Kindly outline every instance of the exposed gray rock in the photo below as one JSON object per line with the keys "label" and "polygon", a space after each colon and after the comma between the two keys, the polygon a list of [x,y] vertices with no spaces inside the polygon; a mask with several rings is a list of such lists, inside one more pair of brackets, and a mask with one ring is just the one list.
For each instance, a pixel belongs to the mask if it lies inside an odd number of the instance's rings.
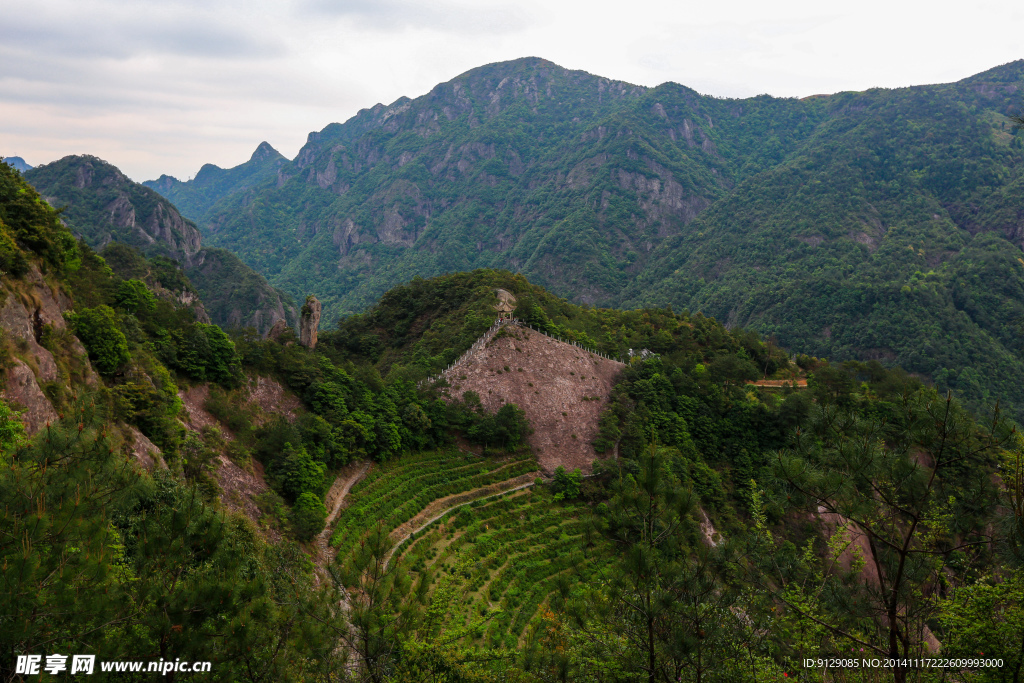
{"label": "exposed gray rock", "polygon": [[135,427],[130,426],[128,429],[129,434],[133,440],[130,446],[131,453],[144,469],[151,472],[157,469],[168,469],[166,463],[162,457],[162,451]]}
{"label": "exposed gray rock", "polygon": [[23,411],[21,419],[28,434],[34,434],[49,423],[56,420],[58,416],[52,405],[40,388],[35,375],[30,367],[19,359],[13,359],[13,366],[6,371],[3,389],[0,395],[15,407]]}
{"label": "exposed gray rock", "polygon": [[308,295],[305,304],[302,308],[300,323],[300,343],[305,346],[311,349],[315,348],[317,343],[318,329],[321,316],[322,304],[312,295]]}
{"label": "exposed gray rock", "polygon": [[284,319],[278,319],[268,332],[267,335],[267,339],[275,341],[279,340],[280,338],[288,328]]}

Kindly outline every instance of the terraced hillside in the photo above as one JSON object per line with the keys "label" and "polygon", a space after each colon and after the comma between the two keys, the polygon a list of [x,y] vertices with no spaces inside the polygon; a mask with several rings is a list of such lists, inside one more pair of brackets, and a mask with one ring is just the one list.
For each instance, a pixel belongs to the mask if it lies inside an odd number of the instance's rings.
{"label": "terraced hillside", "polygon": [[475,638],[479,645],[516,649],[522,645],[532,625],[542,620],[543,606],[558,587],[558,581],[585,582],[596,575],[608,563],[610,554],[587,549],[584,536],[591,541],[600,541],[597,535],[587,533],[587,511],[582,507],[557,504],[543,488],[525,489],[463,506],[405,541],[396,554],[415,576],[419,593],[428,595],[436,607],[440,602],[446,610],[440,620],[448,628],[468,627],[476,620]]}
{"label": "terraced hillside", "polygon": [[437,451],[402,458],[379,466],[353,488],[346,507],[340,515],[331,543],[340,562],[347,559],[378,523],[383,525],[395,546],[388,562],[399,563],[411,573],[417,592],[436,608],[436,618],[447,628],[470,628],[474,641],[483,646],[518,648],[532,625],[541,618],[541,608],[555,589],[560,576],[577,582],[591,577],[608,562],[609,554],[586,551],[589,543],[600,542],[596,534],[587,533],[585,508],[557,502],[544,486],[534,487],[536,462],[529,456],[489,459],[458,451]]}
{"label": "terraced hillside", "polygon": [[[394,548],[387,562],[398,563],[411,572],[416,592],[435,605],[438,621],[448,629],[470,628],[474,641],[481,646],[517,648],[532,625],[541,619],[541,607],[556,588],[557,579],[572,574],[573,583],[592,577],[607,562],[608,554],[586,551],[586,508],[556,502],[545,486],[534,486],[538,463],[528,455],[489,459],[457,451],[438,451],[403,458],[378,466],[352,488],[345,509],[340,513],[331,544],[343,563],[379,523],[389,532]],[[588,532],[591,543],[600,539]]]}
{"label": "terraced hillside", "polygon": [[379,524],[399,543],[408,531],[408,524],[424,512],[428,514],[437,501],[450,500],[453,506],[471,500],[476,491],[481,497],[514,488],[532,480],[538,474],[536,459],[530,454],[513,455],[502,458],[486,458],[454,449],[424,452],[387,462],[375,468],[353,487],[347,498],[348,504],[338,517],[330,545],[334,548],[338,559],[344,561],[368,532]]}

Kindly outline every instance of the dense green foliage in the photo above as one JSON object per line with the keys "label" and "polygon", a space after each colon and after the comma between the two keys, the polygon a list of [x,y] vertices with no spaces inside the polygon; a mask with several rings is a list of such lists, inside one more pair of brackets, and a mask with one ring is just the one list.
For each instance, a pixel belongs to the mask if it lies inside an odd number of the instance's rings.
{"label": "dense green foliage", "polygon": [[[777,166],[742,181],[734,191],[703,213],[688,229],[652,253],[650,267],[629,287],[624,302],[684,306],[771,335],[788,348],[837,360],[876,358],[932,378],[941,390],[951,388],[976,409],[999,402],[1018,420],[1024,412],[1024,392],[1012,378],[1024,371],[1024,352],[1018,323],[1024,316],[1024,264],[1017,221],[1019,180],[1024,154],[1018,133],[1005,115],[1015,110],[1005,82],[1020,80],[1020,65],[1008,65],[957,84],[833,96],[828,106],[838,114]],[[1001,80],[989,94],[980,84]]]}
{"label": "dense green foliage", "polygon": [[[707,335],[731,339],[718,323],[698,315],[695,333],[682,317],[667,309],[644,309],[627,311],[593,308],[572,304],[527,281],[525,277],[505,271],[480,270],[415,280],[393,289],[365,313],[341,318],[337,332],[324,332],[321,343],[354,360],[370,360],[385,376],[420,378],[443,369],[467,350],[495,321],[496,288],[504,288],[517,298],[516,318],[562,340],[579,343],[615,357],[627,357],[630,349],[669,352],[678,344],[688,349]],[[760,372],[770,374],[778,368],[779,350],[773,350],[774,360],[769,360],[762,344],[754,334],[738,334],[749,353],[760,354]]]}
{"label": "dense green foliage", "polygon": [[18,172],[6,163],[0,162],[0,271],[16,276],[24,275],[33,260],[39,259],[44,266],[60,271],[75,266],[76,251],[74,238],[58,217],[34,189],[25,183]]}
{"label": "dense green foliage", "polygon": [[309,540],[323,530],[324,525],[327,515],[327,511],[322,500],[313,492],[308,491],[299,495],[292,509],[292,521],[297,537],[302,540]]}
{"label": "dense green foliage", "polygon": [[135,425],[172,459],[182,436],[182,427],[176,422],[181,405],[177,395],[179,381],[212,381],[226,387],[236,386],[242,379],[240,362],[234,344],[219,327],[196,322],[193,309],[179,304],[175,296],[163,288],[164,295],[158,297],[150,287],[161,289],[161,282],[180,278],[181,274],[170,262],[158,259],[151,265],[136,252],[122,245],[112,250],[113,261],[125,275],[140,275],[148,279],[123,278],[85,244],[79,243],[80,265],[67,279],[74,294],[75,310],[66,314],[70,327],[81,340],[96,368],[108,381],[117,416]]}
{"label": "dense green foliage", "polygon": [[268,547],[246,524],[213,510],[196,491],[165,474],[152,479],[129,467],[108,438],[99,405],[89,397],[75,407],[69,418],[43,431],[31,442],[13,448],[3,443],[4,468],[0,469],[0,558],[4,567],[0,597],[0,673],[13,681],[15,654],[91,653],[101,661],[148,659],[214,661],[209,680],[304,680],[331,658],[330,636],[322,629],[338,617],[313,594],[310,573],[293,546]]}
{"label": "dense green foliage", "polygon": [[75,334],[82,340],[97,370],[105,376],[111,376],[131,359],[126,337],[119,327],[115,311],[108,306],[101,305],[93,309],[85,308],[69,316],[69,321]]}
{"label": "dense green foliage", "polygon": [[[187,282],[170,259],[146,259],[121,245],[111,246],[109,263],[81,242],[54,283],[75,301],[70,320],[97,361],[112,357],[101,382],[46,387],[61,416],[29,440],[18,428],[0,428],[0,674],[9,679],[19,653],[90,652],[107,659],[213,660],[212,681],[581,681],[666,683],[835,678],[800,662],[865,648],[867,656],[923,657],[933,637],[954,657],[984,652],[1004,666],[955,668],[964,682],[1008,681],[1021,671],[1021,531],[1024,527],[1024,441],[996,416],[980,425],[949,396],[879,362],[829,362],[801,354],[794,364],[775,343],[704,316],[666,309],[612,310],[573,305],[508,272],[484,270],[410,282],[364,313],[346,318],[312,350],[297,344],[292,331],[268,341],[249,331],[229,337],[177,301]],[[490,416],[472,393],[446,402],[423,379],[449,364],[492,324],[496,286],[515,293],[519,318],[550,333],[628,360],[601,419],[595,449],[615,456],[595,463],[592,477],[560,469],[548,484],[535,481],[536,459],[520,445],[530,429],[515,405]],[[259,497],[260,526],[284,536],[271,546],[246,519],[226,512],[214,474],[225,458],[264,474],[274,490]],[[336,561],[315,574],[309,562],[327,513],[322,499],[333,474],[357,458],[375,461],[342,508],[331,537]],[[230,433],[183,427],[178,385],[213,381],[205,407]],[[134,465],[123,423],[135,425],[161,447],[170,469],[149,475]],[[846,680],[938,681],[952,669],[847,671]],[[270,375],[286,388],[280,415],[256,410],[247,391]],[[65,371],[73,339],[51,327],[38,334]],[[807,379],[807,388],[751,385],[758,378]],[[478,442],[485,455],[458,450],[459,437]],[[1,359],[26,349],[0,338]],[[0,401],[0,421],[11,423],[11,408]]]}

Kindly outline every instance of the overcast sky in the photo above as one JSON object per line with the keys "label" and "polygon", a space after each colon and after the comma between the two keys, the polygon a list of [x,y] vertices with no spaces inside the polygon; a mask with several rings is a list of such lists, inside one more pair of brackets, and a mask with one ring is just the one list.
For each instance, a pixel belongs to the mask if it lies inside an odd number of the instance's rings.
{"label": "overcast sky", "polygon": [[634,0],[571,2],[556,0],[273,0],[0,0],[0,155],[20,156],[33,166],[71,154],[91,153],[113,163],[138,182],[167,173],[187,180],[206,162],[228,167],[244,162],[263,139],[292,159],[309,133],[379,102],[417,96],[475,66],[531,55],[545,58],[564,66],[648,86],[672,80],[711,95],[742,97],[765,93],[790,96],[953,81],[1024,56],[1024,4],[1016,2],[865,0],[856,3],[793,0],[712,2]]}

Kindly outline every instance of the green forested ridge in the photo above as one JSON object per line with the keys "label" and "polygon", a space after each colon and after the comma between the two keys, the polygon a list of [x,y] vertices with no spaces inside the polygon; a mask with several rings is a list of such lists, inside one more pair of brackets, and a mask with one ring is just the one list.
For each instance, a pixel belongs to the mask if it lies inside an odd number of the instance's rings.
{"label": "green forested ridge", "polygon": [[783,346],[835,359],[878,358],[932,378],[940,389],[951,388],[975,407],[999,402],[1019,420],[1024,398],[1018,378],[1024,370],[1020,322],[1024,317],[1024,266],[1016,190],[1024,149],[1006,114],[1015,106],[991,80],[1017,78],[1021,70],[1016,64],[951,85],[846,95],[844,106],[857,113],[824,123],[806,144],[780,165],[747,180],[652,255],[652,264],[630,287],[623,298],[630,303],[655,302],[684,306],[775,336]]}
{"label": "green forested ridge", "polygon": [[476,68],[422,96],[364,110],[351,120],[312,134],[298,156],[261,184],[224,196],[202,218],[211,243],[231,249],[275,284],[296,296],[315,291],[330,316],[361,310],[388,288],[415,277],[487,267],[514,270],[572,300],[605,306],[674,305],[758,330],[797,352],[898,364],[955,390],[975,408],[1001,401],[1019,419],[1024,403],[1017,377],[1023,371],[1020,340],[1022,207],[1021,135],[1009,117],[1019,113],[1024,67],[1017,61],[951,84],[843,93],[796,100],[762,96],[741,100],[707,97],[672,82],[648,89],[565,70],[543,60],[527,59]]}
{"label": "green forested ridge", "polygon": [[174,206],[154,191],[131,181],[112,165],[90,156],[71,156],[27,171],[26,179],[54,205],[62,208],[62,219],[74,233],[95,249],[103,249],[112,241],[129,245],[150,256],[169,258],[179,262],[194,285],[204,302],[206,311],[214,322],[225,327],[253,326],[265,332],[272,325],[276,316],[295,324],[296,316],[292,303],[258,274],[232,254],[222,249],[202,247],[200,234],[193,222],[182,218]]}
{"label": "green forested ridge", "polygon": [[[118,267],[135,266],[137,278],[119,276],[83,242],[77,243],[54,211],[8,166],[0,164],[0,227],[13,244],[13,268],[5,262],[2,295],[33,307],[40,305],[40,286],[74,303],[66,318],[104,379],[100,383],[83,370],[77,344],[69,332],[50,323],[35,331],[38,344],[55,359],[57,380],[41,383],[56,417],[31,438],[6,402],[0,401],[0,550],[3,565],[0,605],[0,675],[6,680],[26,680],[14,671],[18,654],[95,654],[100,660],[177,658],[218,662],[218,680],[252,679],[301,680],[331,658],[330,637],[316,637],[336,616],[314,597],[306,559],[294,545],[268,546],[249,523],[219,511],[208,466],[212,454],[176,420],[181,410],[176,384],[202,378],[209,369],[228,387],[241,377],[233,345],[218,327],[196,323],[193,310],[156,296],[141,278],[171,287],[181,271],[160,259],[149,262],[123,245],[116,251]],[[161,447],[170,469],[149,476],[133,464],[125,439],[127,425],[135,425]],[[0,329],[0,377],[7,386],[16,361],[34,368],[40,360],[20,330]],[[108,679],[97,667],[97,680]]]}

